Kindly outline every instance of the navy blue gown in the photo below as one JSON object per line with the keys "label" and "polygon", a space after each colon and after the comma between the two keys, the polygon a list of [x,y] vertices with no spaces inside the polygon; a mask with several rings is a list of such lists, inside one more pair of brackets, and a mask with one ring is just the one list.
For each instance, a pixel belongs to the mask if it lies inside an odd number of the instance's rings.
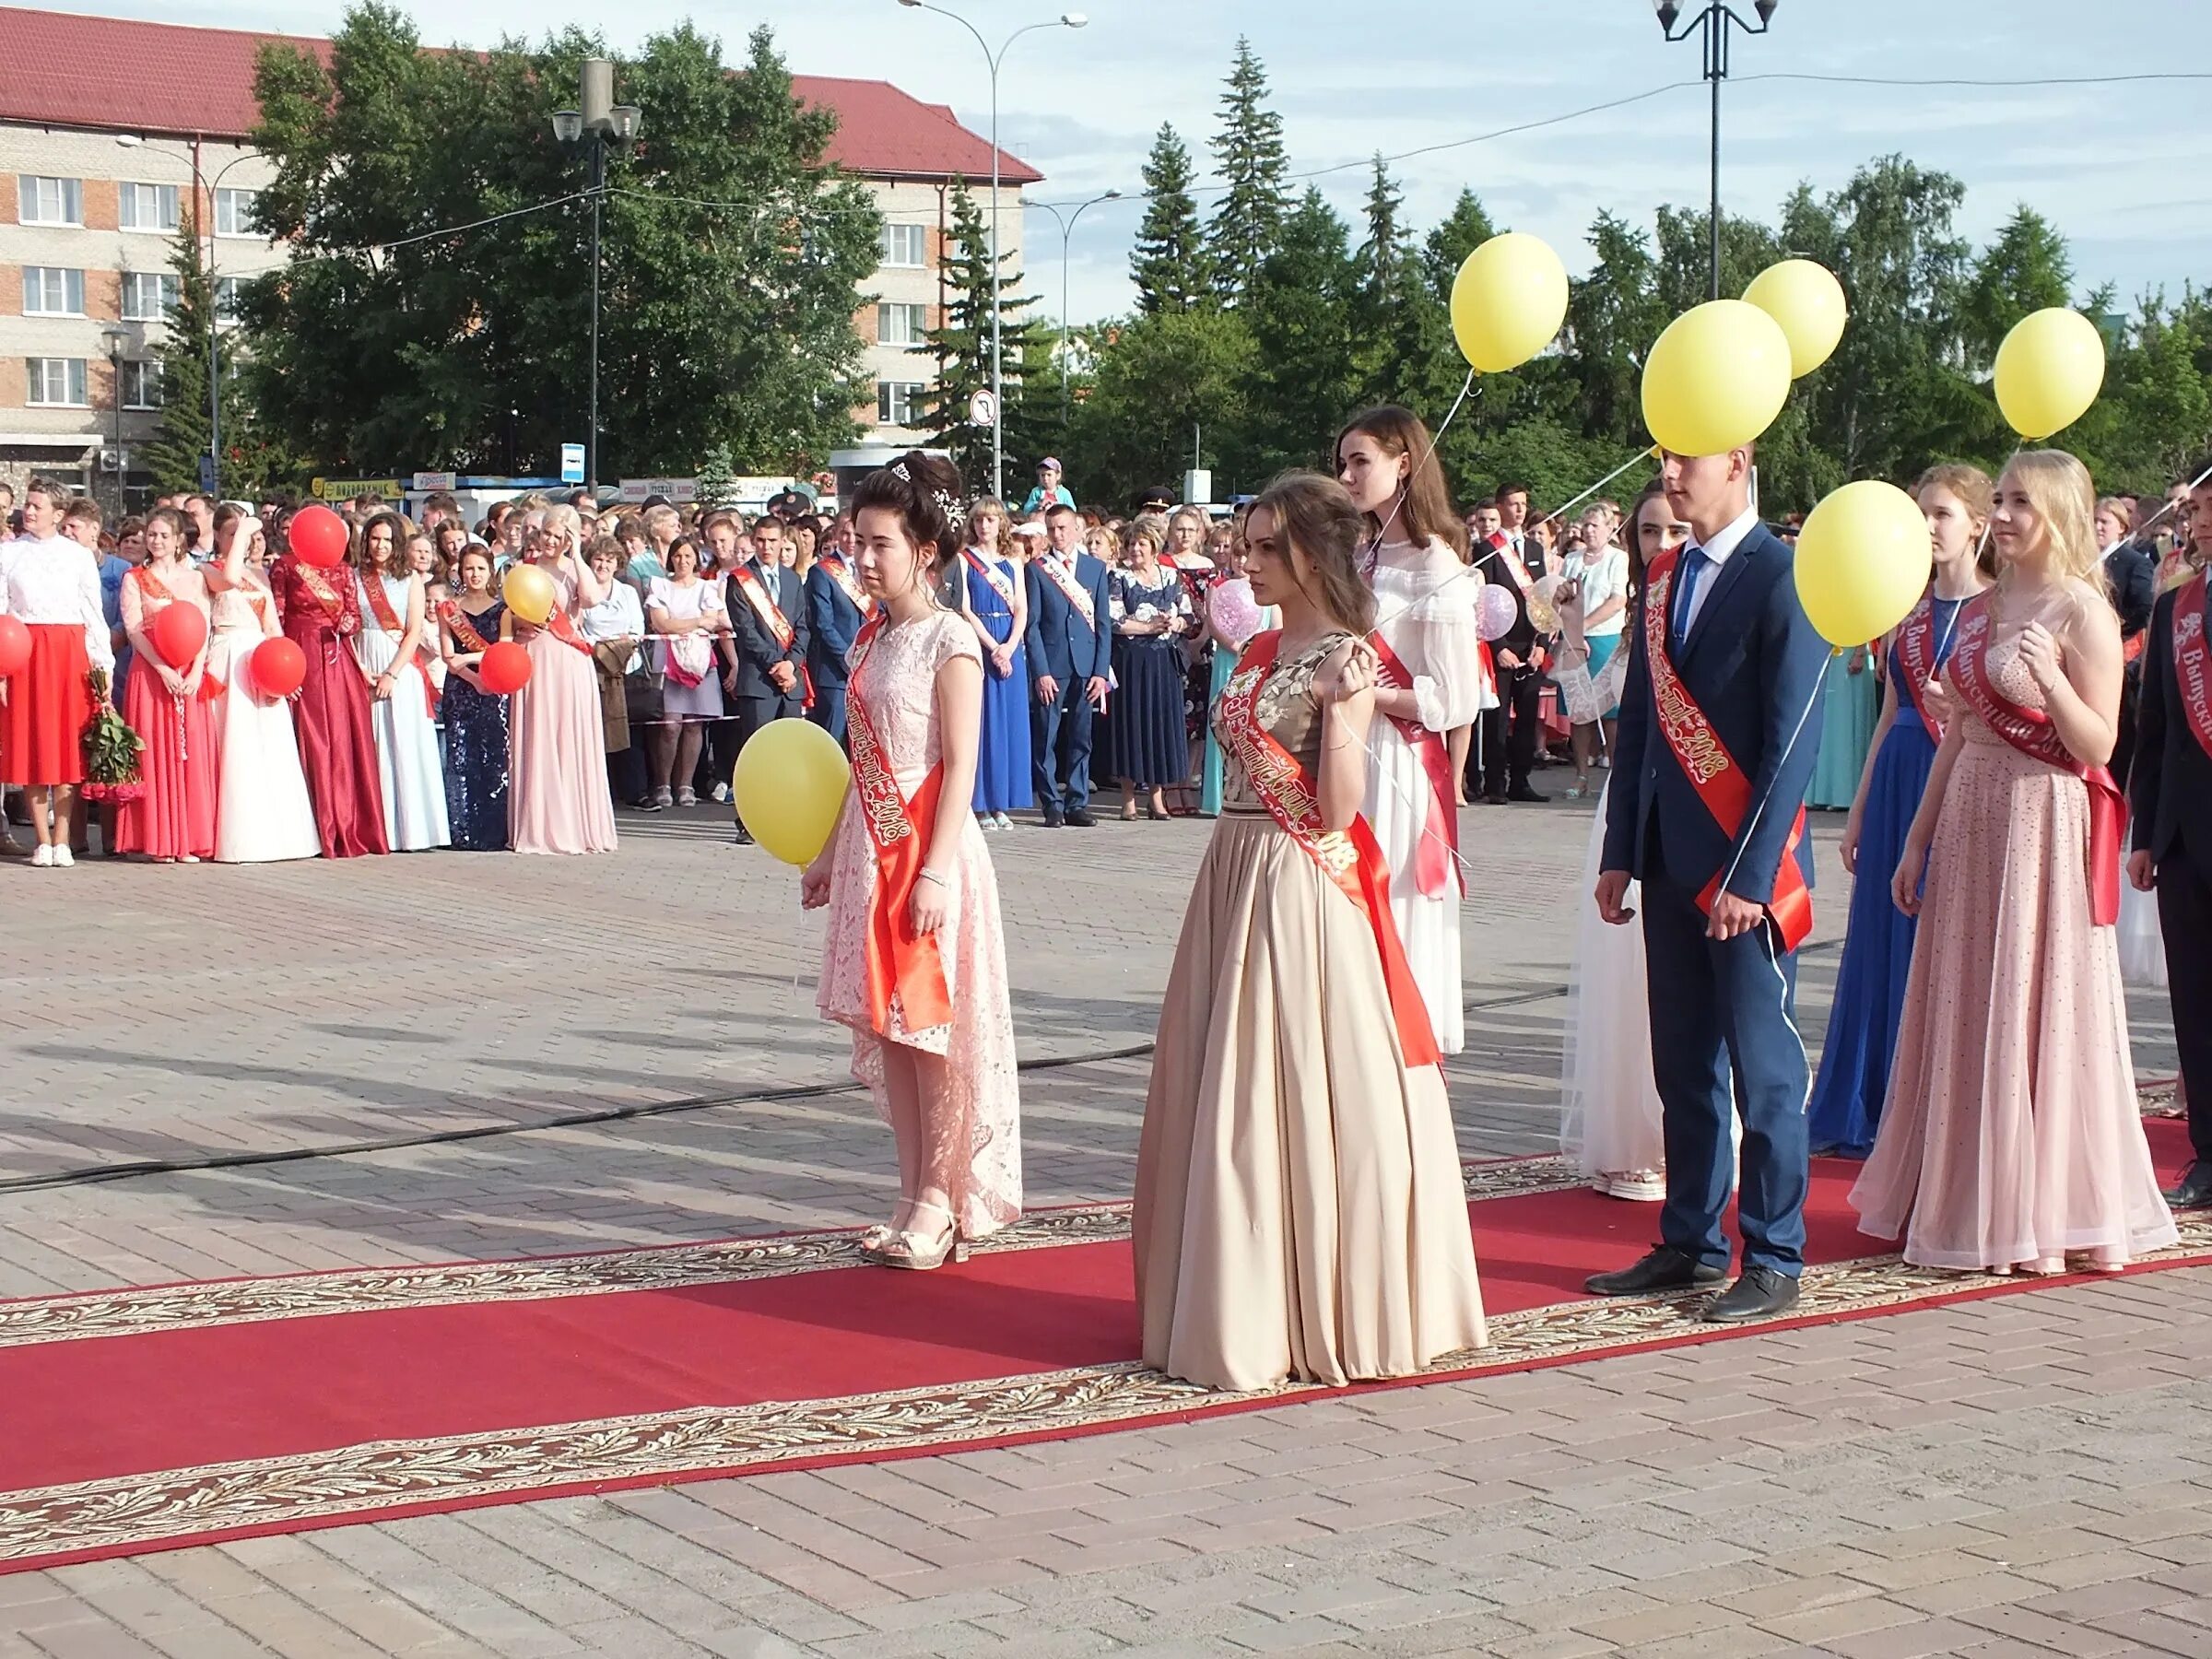
{"label": "navy blue gown", "polygon": [[[1897,700],[1897,714],[1876,759],[1867,791],[1844,946],[1819,1069],[1808,1104],[1810,1148],[1864,1159],[1871,1150],[1885,1099],[1916,933],[1916,921],[1898,909],[1891,895],[1891,879],[1932,770],[1938,742],[1921,719],[1894,643],[1888,651],[1888,695]],[[1956,616],[1964,600],[1932,600],[1936,664],[1940,671],[1956,643]]]}
{"label": "navy blue gown", "polygon": [[1182,785],[1190,779],[1190,749],[1184,701],[1185,674],[1181,639],[1171,635],[1129,636],[1117,631],[1122,619],[1145,611],[1189,615],[1190,606],[1183,582],[1176,571],[1162,564],[1149,585],[1131,570],[1113,571],[1110,588],[1113,616],[1112,661],[1117,686],[1110,697],[1104,745],[1107,776],[1143,789]]}
{"label": "navy blue gown", "polygon": [[[510,697],[482,693],[458,675],[449,675],[441,705],[446,735],[443,772],[453,848],[464,850],[504,850],[509,846]],[[486,612],[469,618],[472,629],[489,643],[498,641],[504,606],[497,600]]]}

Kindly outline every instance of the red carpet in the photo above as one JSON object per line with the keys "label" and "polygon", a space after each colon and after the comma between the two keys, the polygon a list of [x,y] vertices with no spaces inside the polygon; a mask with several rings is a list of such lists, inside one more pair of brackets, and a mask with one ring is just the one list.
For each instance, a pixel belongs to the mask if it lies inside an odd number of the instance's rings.
{"label": "red carpet", "polygon": [[[1318,1395],[1320,1389],[1222,1395],[1169,1382],[1141,1367],[1123,1208],[1043,1213],[964,1265],[916,1276],[851,1265],[851,1235],[818,1234],[524,1262],[330,1274],[0,1302],[0,1571],[308,1526],[577,1491],[1046,1439]],[[1653,1236],[1657,1208],[1603,1199],[1577,1186],[1556,1159],[1470,1167],[1471,1212],[1496,1346],[1441,1364],[1422,1382],[1741,1335],[1685,1320],[1669,1302],[1602,1302],[1581,1294],[1587,1274],[1630,1261]],[[1934,1301],[2028,1289],[2053,1281],[1963,1278],[1907,1268],[1853,1229],[1845,1196],[1858,1166],[1820,1161],[1807,1210],[1813,1265],[1849,1264],[1806,1276],[1804,1324]],[[2212,1257],[2212,1221],[2196,1221],[2153,1269]],[[2181,1124],[2146,1122],[2161,1169],[2186,1155]]]}

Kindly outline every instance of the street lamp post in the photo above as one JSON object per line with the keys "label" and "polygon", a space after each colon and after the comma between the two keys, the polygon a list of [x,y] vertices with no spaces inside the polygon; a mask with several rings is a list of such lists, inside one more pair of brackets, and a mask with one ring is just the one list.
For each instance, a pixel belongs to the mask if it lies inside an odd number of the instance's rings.
{"label": "street lamp post", "polygon": [[1711,191],[1710,217],[1711,257],[1711,299],[1721,298],[1720,137],[1721,87],[1729,71],[1729,29],[1737,28],[1748,36],[1766,33],[1779,0],[1754,0],[1758,23],[1749,23],[1724,0],[1691,0],[1696,11],[1686,19],[1680,0],[1653,0],[1658,20],[1668,41],[1686,40],[1695,33],[1701,37],[1703,74],[1711,88]]}
{"label": "street lamp post", "polygon": [[124,148],[142,148],[185,161],[191,172],[195,225],[203,218],[203,194],[206,252],[204,270],[208,285],[207,342],[210,432],[208,456],[209,494],[221,495],[221,429],[218,347],[219,310],[215,265],[217,230],[214,222],[215,198],[223,179],[232,168],[255,157],[255,152],[241,153],[217,171],[211,183],[204,181],[197,155],[148,143],[140,135],[118,134],[115,142]]}
{"label": "street lamp post", "polygon": [[115,476],[116,511],[119,520],[125,511],[123,423],[124,398],[121,374],[123,348],[128,337],[124,331],[116,325],[102,329],[101,336],[110,361],[113,440],[113,468]]}
{"label": "street lamp post", "polygon": [[998,225],[1001,182],[1001,155],[998,140],[998,75],[1007,52],[1018,39],[1030,32],[1057,27],[1078,29],[1088,26],[1087,15],[1070,11],[1053,20],[1030,24],[1013,31],[994,54],[988,41],[964,16],[924,0],[898,0],[900,6],[934,12],[950,18],[968,29],[984,53],[990,78],[991,112],[989,142],[992,154],[992,197],[990,221],[991,343],[993,399],[993,496],[1004,499],[1003,376],[1001,347],[1000,241]]}
{"label": "street lamp post", "polygon": [[601,215],[606,188],[606,148],[609,143],[626,144],[635,138],[642,123],[638,106],[613,104],[613,65],[608,59],[585,59],[580,69],[579,109],[557,111],[551,120],[557,140],[566,145],[584,140],[589,146],[590,254],[590,329],[585,481],[595,496],[598,485],[600,425],[598,413],[601,271]]}
{"label": "street lamp post", "polygon": [[1067,342],[1069,310],[1069,266],[1072,232],[1083,211],[1102,202],[1120,199],[1123,194],[1117,188],[1109,190],[1075,206],[1069,215],[1063,217],[1059,206],[1046,202],[1029,203],[1025,200],[1022,205],[1041,207],[1053,214],[1063,236],[1063,302],[1060,314],[1059,350],[1063,399],[1063,423],[1069,418],[1069,379],[1067,364]]}

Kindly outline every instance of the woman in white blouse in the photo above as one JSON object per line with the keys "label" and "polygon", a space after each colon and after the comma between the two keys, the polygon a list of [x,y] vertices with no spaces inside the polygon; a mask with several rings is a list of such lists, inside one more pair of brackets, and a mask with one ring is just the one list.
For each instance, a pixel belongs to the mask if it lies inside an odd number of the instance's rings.
{"label": "woman in white blouse", "polygon": [[[697,804],[691,783],[706,724],[723,717],[722,684],[715,671],[716,651],[734,667],[735,649],[728,641],[722,581],[701,581],[699,544],[686,535],[671,543],[665,556],[669,575],[653,580],[647,596],[647,610],[665,674],[663,723],[655,727],[650,743],[654,805],[659,808]],[[681,790],[671,795],[672,779],[683,780]]]}
{"label": "woman in white blouse", "polygon": [[0,546],[0,612],[24,623],[30,636],[30,659],[23,670],[0,683],[0,782],[23,786],[37,844],[31,861],[35,867],[67,867],[75,864],[70,846],[72,816],[84,773],[81,736],[97,703],[88,681],[91,668],[112,674],[114,661],[95,557],[86,547],[57,534],[65,497],[56,485],[34,478],[24,495],[24,539]]}
{"label": "woman in white blouse", "polygon": [[610,535],[594,538],[588,550],[588,562],[595,577],[606,583],[606,597],[581,612],[577,622],[582,637],[592,645],[601,700],[604,740],[607,754],[610,786],[618,799],[627,804],[639,800],[644,791],[642,769],[634,765],[633,736],[629,721],[627,676],[642,663],[639,649],[646,630],[641,599],[637,588],[620,576],[627,560],[620,543]]}

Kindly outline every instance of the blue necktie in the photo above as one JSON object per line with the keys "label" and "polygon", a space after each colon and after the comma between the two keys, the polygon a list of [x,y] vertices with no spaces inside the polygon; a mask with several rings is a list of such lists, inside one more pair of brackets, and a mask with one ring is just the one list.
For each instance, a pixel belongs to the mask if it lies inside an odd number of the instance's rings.
{"label": "blue necktie", "polygon": [[1677,648],[1684,642],[1690,621],[1692,604],[1702,577],[1711,561],[1700,547],[1691,545],[1685,547],[1682,559],[1674,623],[1675,641]]}

